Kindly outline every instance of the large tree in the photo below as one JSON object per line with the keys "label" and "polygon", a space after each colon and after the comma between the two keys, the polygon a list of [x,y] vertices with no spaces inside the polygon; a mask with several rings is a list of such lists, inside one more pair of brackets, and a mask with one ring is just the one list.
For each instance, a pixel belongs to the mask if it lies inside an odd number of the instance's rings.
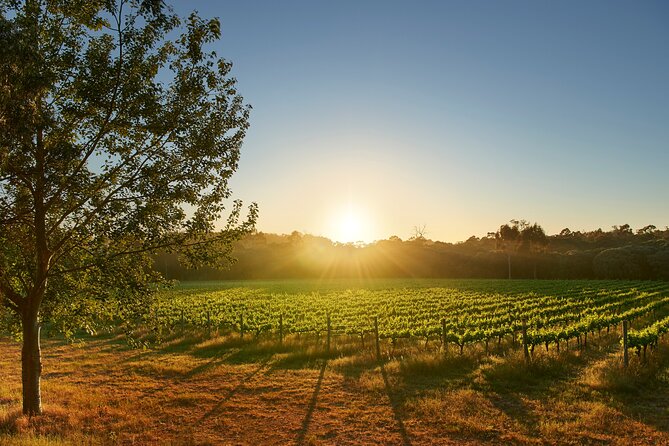
{"label": "large tree", "polygon": [[[43,323],[66,330],[93,324],[104,315],[126,321],[145,308],[144,297],[153,279],[148,254],[157,250],[186,249],[193,260],[206,261],[253,228],[258,210],[253,204],[245,217],[239,201],[230,202],[229,179],[237,167],[240,148],[248,126],[249,106],[245,105],[230,76],[231,64],[205,48],[220,37],[219,20],[204,20],[195,13],[183,21],[159,0],[0,0],[0,278],[0,320],[7,321],[11,313],[22,341],[23,412],[27,414],[41,413],[40,383],[41,367],[39,335]],[[224,228],[214,227],[225,214],[229,214]]]}

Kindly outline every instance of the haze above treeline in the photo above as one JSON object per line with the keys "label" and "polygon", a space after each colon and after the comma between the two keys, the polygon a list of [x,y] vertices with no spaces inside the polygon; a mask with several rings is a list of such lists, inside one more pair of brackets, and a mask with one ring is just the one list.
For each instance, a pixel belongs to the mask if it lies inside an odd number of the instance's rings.
{"label": "haze above treeline", "polygon": [[464,242],[452,243],[431,240],[422,234],[425,228],[415,227],[413,236],[406,240],[394,236],[368,244],[336,243],[324,237],[296,232],[281,235],[257,232],[235,243],[232,255],[234,263],[214,268],[189,269],[181,265],[174,254],[163,254],[156,257],[155,267],[169,279],[186,280],[333,278],[386,278],[390,277],[469,278],[609,279],[669,280],[669,228],[657,229],[653,224],[635,229],[624,223],[609,230],[575,231],[565,228],[559,234],[545,235],[540,225],[515,220],[481,237],[473,236]]}

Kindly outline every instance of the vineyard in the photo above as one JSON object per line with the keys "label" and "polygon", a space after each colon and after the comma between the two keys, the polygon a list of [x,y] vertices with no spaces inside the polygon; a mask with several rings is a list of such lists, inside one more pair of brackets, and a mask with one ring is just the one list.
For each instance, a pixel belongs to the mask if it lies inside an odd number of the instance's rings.
{"label": "vineyard", "polygon": [[273,336],[280,341],[290,334],[306,334],[327,335],[328,349],[332,335],[357,336],[364,347],[366,338],[376,339],[377,349],[379,340],[387,339],[394,345],[398,339],[409,338],[438,342],[442,346],[456,345],[461,353],[466,346],[477,343],[484,344],[487,352],[490,344],[508,340],[514,346],[524,346],[527,355],[532,355],[536,346],[560,350],[561,345],[586,345],[589,334],[599,333],[625,322],[635,324],[626,335],[627,347],[645,355],[647,346],[653,347],[669,327],[669,319],[666,315],[669,305],[669,283],[662,282],[524,281],[443,281],[411,282],[377,281],[371,285],[357,286],[345,283],[323,286],[311,283],[283,288],[280,283],[264,282],[239,285],[232,283],[188,283],[174,289],[162,292],[147,321],[148,325],[161,332],[192,327],[236,331],[242,336]]}

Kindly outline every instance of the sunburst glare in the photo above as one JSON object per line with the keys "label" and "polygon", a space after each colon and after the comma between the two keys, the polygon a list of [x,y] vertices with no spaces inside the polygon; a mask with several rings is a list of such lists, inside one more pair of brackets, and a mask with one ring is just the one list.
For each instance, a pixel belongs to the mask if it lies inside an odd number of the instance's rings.
{"label": "sunburst glare", "polygon": [[365,212],[349,204],[347,208],[337,213],[333,220],[331,232],[333,240],[344,243],[359,242],[369,243],[372,237],[370,220]]}

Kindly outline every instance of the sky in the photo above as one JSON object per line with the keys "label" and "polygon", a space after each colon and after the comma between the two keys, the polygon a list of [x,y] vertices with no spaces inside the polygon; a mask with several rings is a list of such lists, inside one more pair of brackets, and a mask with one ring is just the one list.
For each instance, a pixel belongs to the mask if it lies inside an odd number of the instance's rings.
{"label": "sky", "polygon": [[260,205],[259,231],[289,234],[295,230],[341,241],[370,241],[396,236],[407,239],[423,226],[429,239],[455,242],[486,234],[514,218],[540,223],[549,235],[567,227],[573,230],[609,229],[614,225],[629,224],[635,229],[651,224],[663,229],[669,221],[669,3],[612,1],[433,1],[227,1],[178,0],[172,5],[181,16],[195,9],[204,17],[220,17],[223,38],[213,46],[218,55],[232,61],[239,92],[253,108],[238,171],[230,182],[235,198]]}

